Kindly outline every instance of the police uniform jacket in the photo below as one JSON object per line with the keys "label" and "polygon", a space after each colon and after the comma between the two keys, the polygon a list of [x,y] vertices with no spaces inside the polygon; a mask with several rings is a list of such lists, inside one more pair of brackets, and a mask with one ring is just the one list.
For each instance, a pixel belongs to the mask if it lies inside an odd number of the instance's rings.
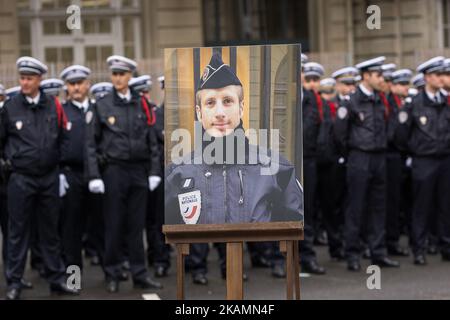
{"label": "police uniform jacket", "polygon": [[[166,171],[166,182],[165,186],[166,202],[166,224],[178,224],[182,223],[195,224],[212,224],[280,221],[284,220],[295,221],[303,219],[303,192],[300,184],[296,178],[294,166],[281,156],[277,160],[267,152],[265,156],[257,156],[258,152],[256,146],[250,146],[246,160],[252,157],[259,160],[252,164],[217,164],[209,165],[204,163],[196,165],[196,157],[192,154],[190,163],[185,163],[177,165],[171,164]],[[279,170],[272,175],[261,175],[261,169],[270,167],[272,161],[278,161]],[[195,197],[193,205],[197,205],[196,212],[187,206],[182,205],[183,200],[190,199],[190,195]],[[199,214],[196,220],[190,220],[195,214]]]}
{"label": "police uniform jacket", "polygon": [[[445,156],[450,154],[450,107],[447,102],[445,97],[441,95],[440,103],[436,103],[429,98],[425,91],[421,91],[418,95],[413,98],[410,104],[405,105],[404,110],[407,114],[406,122],[400,123],[396,132],[396,137],[401,144],[406,145],[411,153],[416,156]],[[399,113],[399,121],[401,117]]]}
{"label": "police uniform jacket", "polygon": [[89,180],[101,178],[98,159],[103,159],[110,164],[114,163],[119,164],[142,164],[147,168],[149,176],[161,174],[159,159],[159,154],[154,133],[152,128],[148,123],[148,118],[142,104],[141,96],[136,91],[131,91],[131,99],[127,102],[119,97],[115,89],[111,93],[96,102],[96,107],[89,110],[86,114],[86,154],[87,158],[86,165],[86,175]]}
{"label": "police uniform jacket", "polygon": [[5,160],[9,160],[12,166],[12,171],[27,175],[42,176],[57,168],[60,158],[60,144],[64,125],[63,124],[62,114],[58,112],[55,100],[47,96],[41,91],[39,102],[35,105],[28,102],[25,96],[21,93],[10,99],[6,102],[1,114],[0,137],[0,149]]}
{"label": "police uniform jacket", "polygon": [[339,107],[334,127],[335,135],[338,142],[341,147],[348,148],[348,150],[357,150],[367,152],[376,152],[385,151],[387,144],[385,113],[385,108],[377,91],[370,97],[363,93],[359,86],[356,92],[351,96],[349,100]]}

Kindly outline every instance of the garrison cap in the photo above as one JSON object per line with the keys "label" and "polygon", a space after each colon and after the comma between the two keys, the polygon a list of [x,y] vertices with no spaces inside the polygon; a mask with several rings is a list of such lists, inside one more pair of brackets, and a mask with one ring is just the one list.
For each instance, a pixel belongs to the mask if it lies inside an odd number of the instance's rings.
{"label": "garrison cap", "polygon": [[231,67],[223,62],[220,54],[216,53],[212,56],[209,64],[205,68],[198,87],[198,90],[209,89],[217,89],[229,86],[234,85],[242,86],[242,84]]}

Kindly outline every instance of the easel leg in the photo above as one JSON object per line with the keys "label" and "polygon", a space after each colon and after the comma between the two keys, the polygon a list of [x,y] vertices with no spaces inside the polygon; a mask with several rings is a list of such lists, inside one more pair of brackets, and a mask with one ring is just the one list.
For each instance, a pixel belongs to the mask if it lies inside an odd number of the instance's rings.
{"label": "easel leg", "polygon": [[226,252],[227,256],[226,266],[227,284],[227,300],[243,300],[243,242],[237,243],[227,243],[227,248]]}
{"label": "easel leg", "polygon": [[189,244],[178,244],[176,245],[177,257],[177,299],[179,300],[183,300],[185,299],[184,290],[184,274],[185,270],[184,257],[189,254]]}
{"label": "easel leg", "polygon": [[287,295],[286,299],[289,300],[293,300],[294,275],[293,252],[293,241],[280,241],[280,252],[284,253],[286,257],[286,295]]}
{"label": "easel leg", "polygon": [[295,291],[295,298],[296,300],[300,300],[300,276],[299,253],[299,241],[293,241],[293,255],[294,259],[293,259],[294,267],[294,271]]}

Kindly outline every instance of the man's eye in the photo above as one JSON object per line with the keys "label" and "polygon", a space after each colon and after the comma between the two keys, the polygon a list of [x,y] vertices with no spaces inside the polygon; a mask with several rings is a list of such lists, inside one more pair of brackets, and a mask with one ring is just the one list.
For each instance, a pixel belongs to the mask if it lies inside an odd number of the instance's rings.
{"label": "man's eye", "polygon": [[206,103],[206,105],[210,106],[214,104],[214,100],[207,100]]}
{"label": "man's eye", "polygon": [[224,99],[224,104],[230,104],[234,101],[232,99]]}

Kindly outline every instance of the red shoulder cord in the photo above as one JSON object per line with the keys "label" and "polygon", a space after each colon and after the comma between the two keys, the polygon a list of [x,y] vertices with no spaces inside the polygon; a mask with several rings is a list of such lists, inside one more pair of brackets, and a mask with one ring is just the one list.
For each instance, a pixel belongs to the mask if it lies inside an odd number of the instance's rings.
{"label": "red shoulder cord", "polygon": [[63,127],[65,130],[67,127],[67,123],[68,121],[66,115],[62,106],[58,98],[54,96],[54,100],[56,108],[58,122],[58,126],[59,128]]}
{"label": "red shoulder cord", "polygon": [[450,93],[447,97],[447,103],[450,107]]}
{"label": "red shoulder cord", "polygon": [[142,107],[146,115],[147,119],[147,123],[149,126],[153,126],[155,124],[156,120],[156,116],[154,111],[152,107],[151,111],[146,101],[145,97],[141,97],[141,99]]}
{"label": "red shoulder cord", "polygon": [[331,116],[333,120],[336,118],[336,104],[334,102],[330,101],[329,100],[328,104],[330,108],[330,110]]}
{"label": "red shoulder cord", "polygon": [[323,110],[323,105],[322,100],[320,96],[317,92],[314,91],[315,96],[318,108],[319,115],[320,119],[320,122],[322,122],[324,117]]}
{"label": "red shoulder cord", "polygon": [[403,108],[402,107],[402,103],[400,99],[397,95],[394,94],[393,96],[395,101],[398,108],[399,109]]}
{"label": "red shoulder cord", "polygon": [[382,101],[385,107],[385,120],[389,117],[390,111],[390,107],[386,97],[384,93],[385,92],[381,92],[379,93]]}

